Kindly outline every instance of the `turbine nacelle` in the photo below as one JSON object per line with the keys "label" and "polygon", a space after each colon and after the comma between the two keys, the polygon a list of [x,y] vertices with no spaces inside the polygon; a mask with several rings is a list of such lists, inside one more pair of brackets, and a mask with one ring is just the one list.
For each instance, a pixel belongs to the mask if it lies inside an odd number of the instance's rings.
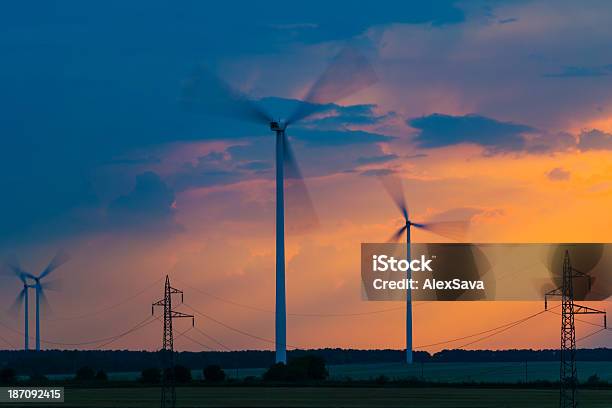
{"label": "turbine nacelle", "polygon": [[270,128],[272,131],[279,132],[283,131],[286,129],[287,125],[285,121],[271,121],[270,124]]}

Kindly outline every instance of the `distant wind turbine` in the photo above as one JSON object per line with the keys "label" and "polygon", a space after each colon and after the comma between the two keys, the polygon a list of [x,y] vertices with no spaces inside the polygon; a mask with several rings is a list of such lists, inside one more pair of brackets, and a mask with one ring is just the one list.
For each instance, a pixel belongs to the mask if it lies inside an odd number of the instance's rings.
{"label": "distant wind turbine", "polygon": [[26,274],[15,264],[9,265],[11,266],[11,269],[17,277],[21,282],[23,286],[13,304],[11,308],[13,310],[19,310],[23,302],[24,305],[24,350],[29,350],[29,319],[28,321],[29,313],[29,289],[34,287],[28,283]]}
{"label": "distant wind turbine", "polygon": [[276,291],[275,328],[276,362],[286,363],[286,318],[285,261],[285,178],[293,180],[293,187],[298,189],[301,196],[302,205],[310,212],[315,214],[286,134],[286,127],[330,107],[325,105],[342,99],[372,84],[377,80],[373,70],[366,58],[351,48],[344,48],[336,57],[309,90],[303,100],[286,120],[275,120],[260,106],[246,96],[237,91],[210,72],[201,70],[187,85],[183,100],[189,107],[199,107],[210,113],[267,125],[276,135],[275,159],[276,177]]}
{"label": "distant wind turbine", "polygon": [[28,319],[29,307],[29,297],[28,292],[31,287],[35,290],[35,302],[36,306],[35,311],[35,328],[36,334],[35,343],[36,351],[40,351],[40,306],[41,302],[48,304],[46,299],[45,290],[55,290],[57,287],[57,281],[42,282],[42,280],[50,274],[56,269],[68,261],[69,257],[65,252],[59,251],[44,270],[40,274],[35,275],[22,269],[16,259],[9,262],[8,266],[21,281],[23,283],[23,287],[15,302],[14,307],[20,307],[22,300],[24,303],[24,346],[27,351],[29,348],[29,323]]}
{"label": "distant wind turbine", "polygon": [[[389,239],[390,242],[398,242],[405,233],[406,240],[406,258],[409,263],[411,259],[411,227],[428,231],[438,235],[456,240],[460,240],[464,236],[468,226],[468,221],[449,221],[418,223],[411,220],[401,180],[397,177],[393,176],[386,176],[381,179],[383,186],[401,212],[404,223]],[[411,365],[413,361],[413,333],[412,310],[412,298],[411,289],[406,290],[406,362]],[[407,269],[407,279],[411,279],[412,275],[411,270]]]}

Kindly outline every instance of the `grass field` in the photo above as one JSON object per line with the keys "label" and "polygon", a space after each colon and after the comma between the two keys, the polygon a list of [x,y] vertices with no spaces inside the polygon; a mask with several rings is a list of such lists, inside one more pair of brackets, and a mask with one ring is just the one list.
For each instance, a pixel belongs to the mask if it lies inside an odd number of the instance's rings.
{"label": "grass field", "polygon": [[[559,394],[557,388],[543,389],[504,388],[471,387],[419,387],[403,388],[389,385],[384,387],[359,386],[349,387],[248,387],[240,386],[218,387],[177,387],[178,407],[389,407],[436,408],[471,408],[558,407]],[[559,363],[555,362],[523,363],[431,363],[408,366],[400,363],[332,365],[328,367],[332,380],[372,380],[382,375],[391,380],[422,378],[427,381],[453,382],[514,383],[539,380],[558,381]],[[154,407],[159,405],[159,389],[154,387],[117,388],[110,382],[106,388],[67,388],[64,407],[108,407],[119,408]],[[612,408],[612,389],[599,390],[581,389],[578,394],[581,408]],[[585,381],[591,374],[596,374],[603,380],[612,382],[612,362],[578,362],[579,379]],[[259,377],[266,370],[262,368],[247,369],[227,369],[227,375],[234,378]],[[109,374],[110,380],[137,380],[140,372]],[[201,370],[194,370],[193,375],[196,380],[201,378]]]}
{"label": "grass field", "polygon": [[[356,380],[369,380],[383,375],[392,380],[414,378],[423,379],[427,381],[456,382],[479,382],[512,383],[541,380],[558,381],[559,377],[559,362],[502,363],[430,363],[422,364],[416,363],[411,366],[402,363],[329,365],[330,379],[341,380],[349,379]],[[580,380],[584,381],[593,374],[597,374],[601,380],[612,382],[612,362],[577,362],[577,368]],[[232,377],[243,378],[249,376],[261,376],[266,369],[255,368],[249,369],[227,370],[227,374]],[[194,372],[194,377],[201,376],[201,372]]]}
{"label": "grass field", "polygon": [[[494,388],[370,388],[366,387],[352,388],[276,387],[177,387],[177,407],[377,407],[452,408],[558,408],[558,391],[554,389],[547,390]],[[99,388],[95,389],[66,389],[65,403],[57,406],[75,408],[139,408],[159,406],[159,388]],[[610,408],[612,399],[612,390],[582,390],[579,395],[581,408]]]}
{"label": "grass field", "polygon": [[[427,381],[456,382],[478,382],[513,383],[538,380],[558,381],[559,375],[559,362],[530,362],[526,363],[427,363],[422,365],[417,363],[411,366],[399,363],[330,365],[328,369],[330,373],[330,378],[336,380],[344,380],[348,378],[355,380],[369,380],[384,375],[392,380],[396,379],[421,378]],[[593,374],[597,374],[601,380],[612,382],[612,362],[577,362],[579,380],[584,381]],[[242,368],[240,369],[227,369],[226,373],[229,377],[242,379],[249,376],[259,377],[265,372],[265,368]],[[114,380],[137,380],[140,376],[140,372],[124,372],[122,373],[109,373],[109,379]],[[194,379],[202,379],[202,370],[193,370],[192,374]],[[71,375],[51,375],[50,378],[59,380],[75,376]]]}

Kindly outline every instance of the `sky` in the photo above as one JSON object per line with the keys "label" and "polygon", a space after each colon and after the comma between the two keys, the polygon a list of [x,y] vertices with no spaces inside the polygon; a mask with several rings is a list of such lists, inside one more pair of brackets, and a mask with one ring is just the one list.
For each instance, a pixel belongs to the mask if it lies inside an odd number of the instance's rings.
{"label": "sky", "polygon": [[[362,301],[359,270],[359,249],[362,242],[385,242],[402,220],[377,177],[391,173],[403,180],[411,215],[418,220],[469,218],[468,242],[611,242],[612,225],[612,7],[606,1],[440,1],[426,2],[375,2],[357,7],[319,1],[297,6],[278,1],[211,5],[199,1],[167,2],[21,2],[5,6],[0,16],[0,192],[0,258],[17,257],[24,269],[40,272],[59,249],[65,250],[72,259],[48,277],[62,282],[48,291],[42,325],[43,348],[160,348],[162,324],[157,320],[107,345],[103,340],[127,331],[150,316],[150,304],[162,297],[164,275],[185,292],[185,303],[176,310],[195,314],[198,330],[177,336],[176,349],[272,349],[274,326],[274,136],[267,127],[185,108],[180,97],[202,65],[282,118],[293,108],[338,52],[350,45],[371,60],[377,82],[326,107],[288,132],[318,216],[318,226],[301,226],[290,201],[287,210],[287,272],[288,344],[292,347],[402,348],[404,341],[404,315],[402,303]],[[462,341],[436,346],[427,345],[484,331],[541,311],[544,302],[416,303],[414,311],[414,344],[430,351],[460,346]],[[549,312],[467,348],[558,348],[559,316]],[[0,340],[6,348],[21,347],[22,317],[10,307],[21,286],[15,276],[0,277]],[[612,346],[612,336],[603,331],[578,343],[582,347]],[[414,242],[441,242],[445,239],[416,230]],[[588,323],[578,322],[578,339],[598,329]],[[189,329],[189,322],[176,321],[177,334]],[[606,309],[609,301],[590,305]]]}

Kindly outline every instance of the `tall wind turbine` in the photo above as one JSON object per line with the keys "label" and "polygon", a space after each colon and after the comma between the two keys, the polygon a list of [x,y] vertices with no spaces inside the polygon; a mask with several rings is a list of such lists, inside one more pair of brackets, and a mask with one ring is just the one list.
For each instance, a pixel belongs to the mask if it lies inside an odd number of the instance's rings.
{"label": "tall wind turbine", "polygon": [[[400,240],[405,233],[406,243],[406,258],[409,263],[411,259],[411,227],[428,231],[441,236],[457,240],[461,238],[465,233],[468,225],[466,221],[447,221],[422,223],[414,222],[410,217],[401,180],[393,176],[387,176],[380,179],[383,185],[390,196],[400,211],[403,219],[403,224],[391,237],[388,241],[395,242]],[[413,327],[412,304],[412,295],[409,287],[406,292],[406,363],[412,364],[413,360]],[[407,279],[412,279],[412,273],[410,269],[407,270]]]}
{"label": "tall wind turbine", "polygon": [[19,310],[22,304],[24,305],[24,350],[29,350],[29,289],[33,287],[33,285],[28,284],[27,277],[26,273],[20,269],[16,262],[12,262],[8,264],[12,271],[17,277],[21,282],[23,286],[11,308],[11,309],[15,310]]}
{"label": "tall wind turbine", "polygon": [[[16,261],[10,262],[9,266],[23,283],[23,288],[16,301],[19,304],[23,298],[25,305],[25,320],[24,325],[25,347],[27,351],[29,346],[28,327],[28,318],[29,302],[28,289],[32,287],[35,291],[35,343],[36,351],[40,351],[40,314],[41,302],[47,304],[45,290],[54,290],[58,286],[56,281],[43,282],[42,280],[50,274],[56,269],[68,261],[69,257],[65,252],[59,251],[44,270],[37,275],[35,275],[22,269]],[[28,280],[34,283],[28,283]]]}
{"label": "tall wind turbine", "polygon": [[[294,112],[285,120],[275,120],[259,105],[224,82],[219,78],[207,71],[201,71],[188,84],[183,99],[190,107],[202,107],[206,112],[267,125],[275,134],[276,206],[276,283],[275,330],[276,362],[286,363],[286,299],[285,274],[285,178],[297,181],[296,186],[303,185],[303,180],[286,134],[287,127],[329,107],[324,105],[337,101],[374,83],[377,79],[367,59],[351,48],[345,48],[336,57],[307,93],[305,98],[297,106]],[[311,206],[305,187],[301,193],[305,206]]]}

